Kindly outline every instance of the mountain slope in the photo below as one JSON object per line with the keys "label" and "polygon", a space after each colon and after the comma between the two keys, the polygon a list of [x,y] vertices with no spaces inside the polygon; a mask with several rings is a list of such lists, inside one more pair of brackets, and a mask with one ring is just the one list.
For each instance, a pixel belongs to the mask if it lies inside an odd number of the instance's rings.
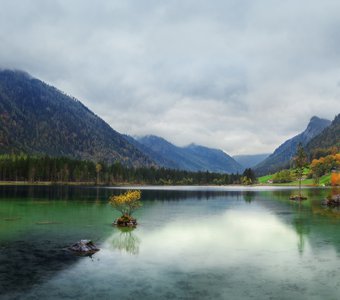
{"label": "mountain slope", "polygon": [[208,148],[206,147],[194,144],[192,144],[184,148],[191,156],[196,158],[196,161],[200,163],[200,165],[207,169],[215,172],[228,173],[240,173],[243,171],[243,167],[239,164],[230,156],[221,150],[219,149]]}
{"label": "mountain slope", "polygon": [[153,153],[158,155],[151,155],[159,165],[169,168],[193,171],[207,171],[225,173],[238,173],[242,172],[244,168],[228,155],[221,150],[209,148],[193,144],[186,147],[177,147],[164,139],[156,136],[151,135],[136,139],[143,146],[138,148],[146,154]]}
{"label": "mountain slope", "polygon": [[307,151],[311,153],[312,151],[317,149],[319,148],[324,149],[329,148],[335,146],[340,147],[340,114],[338,114],[329,126],[326,128],[319,134],[309,141],[306,147]]}
{"label": "mountain slope", "polygon": [[275,172],[281,169],[289,167],[291,159],[292,159],[296,152],[298,144],[300,143],[304,146],[313,138],[322,132],[325,128],[329,126],[331,122],[328,120],[319,118],[315,116],[311,118],[311,119],[307,127],[303,132],[281,144],[270,156],[260,163],[254,168],[257,175],[263,175]]}
{"label": "mountain slope", "polygon": [[237,155],[233,156],[233,159],[236,161],[246,169],[247,168],[252,168],[267,158],[270,154],[257,154],[253,155]]}
{"label": "mountain slope", "polygon": [[0,70],[0,153],[17,153],[22,152],[30,154],[44,154],[52,156],[64,156],[97,161],[102,160],[107,162],[120,161],[128,165],[140,166],[154,164],[152,160],[127,141],[123,136],[114,130],[106,123],[77,100],[66,95],[55,88],[44,83],[21,71]]}
{"label": "mountain slope", "polygon": [[134,138],[128,135],[124,135],[125,138],[138,149],[144,154],[149,157],[159,166],[165,167],[166,168],[178,169],[181,167],[178,165],[173,161],[167,158],[166,156],[154,151],[150,148],[139,142]]}

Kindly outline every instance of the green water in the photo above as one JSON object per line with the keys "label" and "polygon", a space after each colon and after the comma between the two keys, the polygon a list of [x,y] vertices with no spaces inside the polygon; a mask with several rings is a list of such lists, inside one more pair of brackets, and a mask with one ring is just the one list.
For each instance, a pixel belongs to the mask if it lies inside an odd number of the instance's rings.
{"label": "green water", "polygon": [[[328,189],[307,189],[303,191],[310,199],[300,204],[287,200],[292,189],[247,188],[175,187],[150,187],[142,190],[143,207],[135,214],[140,224],[134,231],[122,231],[111,226],[113,219],[118,216],[107,203],[108,196],[122,191],[118,189],[78,187],[13,187],[0,187],[0,299],[339,299],[340,283],[340,211],[321,207],[321,200],[329,194],[339,192]],[[64,249],[80,239],[93,239],[102,250],[91,257],[78,257]]]}

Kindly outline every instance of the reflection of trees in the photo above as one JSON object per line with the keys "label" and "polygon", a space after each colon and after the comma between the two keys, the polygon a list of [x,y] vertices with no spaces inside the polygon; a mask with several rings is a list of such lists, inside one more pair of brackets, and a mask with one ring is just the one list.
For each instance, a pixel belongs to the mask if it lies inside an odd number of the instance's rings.
{"label": "reflection of trees", "polygon": [[305,218],[301,217],[300,213],[299,211],[299,215],[293,221],[293,225],[298,236],[298,249],[300,254],[303,254],[305,246],[305,237],[309,234],[310,230],[308,222]]}
{"label": "reflection of trees", "polygon": [[340,193],[340,189],[337,187],[333,187],[333,188],[325,190],[326,189],[320,189],[320,191],[314,201],[311,202],[312,210],[313,214],[321,215],[335,219],[339,219],[340,217],[340,207],[336,206],[337,207],[329,207],[322,205],[321,204],[324,199],[328,198],[332,198],[332,197],[337,195]]}
{"label": "reflection of trees", "polygon": [[[2,187],[0,190],[0,198],[21,198],[57,200],[88,200],[90,201],[97,200],[97,202],[103,201],[107,204],[107,200],[110,196],[119,194],[126,191],[126,189],[108,189],[99,187],[75,186],[61,186],[58,185],[54,186],[14,186]],[[143,190],[142,193],[143,200],[172,201],[179,201],[184,199],[207,200],[217,197],[237,197],[240,195],[240,191],[198,190],[163,190],[161,186],[159,190]]]}
{"label": "reflection of trees", "polygon": [[340,193],[340,188],[338,187],[332,187],[331,191],[330,189],[330,193],[329,197],[333,197],[339,195]]}
{"label": "reflection of trees", "polygon": [[[214,190],[171,190],[161,189],[164,187],[160,187],[160,190],[142,190],[142,197],[144,200],[157,201],[179,201],[189,199],[202,200],[206,200],[213,199],[219,197],[238,197],[241,195],[241,191]],[[119,190],[122,192],[125,190]]]}
{"label": "reflection of trees", "polygon": [[52,200],[61,200],[65,201],[70,200],[88,200],[92,201],[96,199],[107,202],[108,197],[112,194],[112,190],[103,188],[96,188],[84,186],[70,186],[57,185],[53,186],[9,186],[1,187],[0,192],[0,198],[22,198]]}
{"label": "reflection of trees", "polygon": [[127,252],[128,253],[133,255],[137,255],[139,252],[140,240],[133,232],[134,228],[126,227],[122,228],[116,227],[118,228],[118,232],[113,236],[111,244],[113,248],[114,249]]}
{"label": "reflection of trees", "polygon": [[246,191],[243,193],[243,197],[245,201],[245,202],[250,203],[251,203],[254,198],[256,193],[253,191]]}

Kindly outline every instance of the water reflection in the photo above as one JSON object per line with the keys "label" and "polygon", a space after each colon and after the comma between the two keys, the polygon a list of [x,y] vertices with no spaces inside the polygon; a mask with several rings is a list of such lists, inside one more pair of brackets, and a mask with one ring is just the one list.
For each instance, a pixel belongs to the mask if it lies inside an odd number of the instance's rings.
{"label": "water reflection", "polygon": [[[276,299],[278,294],[283,299],[337,299],[339,283],[338,269],[340,248],[339,220],[315,213],[315,208],[322,209],[320,202],[331,190],[306,190],[309,199],[299,205],[288,200],[291,190],[272,191],[258,190],[224,191],[143,191],[143,208],[136,213],[140,224],[134,231],[129,228],[120,230],[111,226],[113,215],[111,208],[106,203],[107,196],[120,190],[72,188],[66,192],[54,192],[44,188],[41,195],[35,191],[12,191],[17,196],[22,192],[24,196],[19,202],[4,198],[0,203],[0,282],[7,284],[10,295],[28,299],[91,299],[95,298],[112,299],[130,299],[134,298],[151,299],[250,299]],[[101,249],[92,259],[68,256],[60,249],[82,238],[92,238]],[[40,226],[35,223],[43,220],[51,220],[59,223]],[[50,201],[58,196],[65,197],[68,201]]]}
{"label": "water reflection", "polygon": [[147,256],[152,252],[152,259],[160,262],[164,260],[165,253],[169,264],[177,263],[182,264],[183,257],[186,257],[186,268],[199,268],[203,265],[210,268],[223,268],[234,264],[243,263],[256,264],[259,262],[253,257],[265,257],[266,254],[289,249],[296,245],[296,234],[290,227],[284,224],[274,216],[263,211],[259,214],[258,209],[256,212],[240,210],[227,210],[223,214],[216,216],[208,216],[203,219],[188,222],[184,219],[168,223],[157,230],[149,231],[141,230],[140,236],[143,241],[141,248],[140,255]]}
{"label": "water reflection", "polygon": [[250,203],[251,203],[254,198],[256,194],[256,192],[252,191],[246,191],[243,193],[243,197],[245,201],[245,202]]}
{"label": "water reflection", "polygon": [[[247,264],[254,265],[263,264],[262,260],[269,256],[286,256],[287,261],[296,253],[296,249],[299,239],[293,228],[265,210],[258,207],[253,211],[241,209],[226,209],[218,214],[208,215],[199,219],[186,218],[184,214],[173,221],[163,222],[161,226],[152,229],[141,226],[138,230],[138,240],[144,242],[138,245],[140,261],[150,261],[154,264],[159,264],[166,268],[176,265],[183,267],[187,270],[206,268],[223,269],[240,264]],[[106,243],[108,247],[112,246],[116,249],[128,252],[135,247],[135,237],[131,238],[124,232],[118,232]],[[107,254],[105,259],[109,259],[113,254],[105,251],[101,254]]]}
{"label": "water reflection", "polygon": [[[310,299],[317,295],[332,299],[336,296],[335,290],[322,288],[325,284],[333,286],[336,282],[335,272],[337,268],[334,262],[338,258],[332,249],[322,248],[319,257],[328,259],[315,260],[315,256],[306,237],[309,233],[307,219],[303,218],[303,211],[293,219],[293,227],[265,209],[255,205],[251,210],[247,204],[246,209],[238,207],[229,208],[197,220],[190,219],[189,224],[184,214],[179,214],[176,220],[166,220],[154,228],[143,225],[134,231],[129,229],[117,230],[102,245],[102,249],[93,261],[82,260],[43,285],[35,287],[28,295],[40,297],[48,292],[50,296],[58,295],[61,284],[65,292],[62,296],[89,299],[94,294],[103,297],[109,295],[113,298],[118,297],[126,299],[134,298],[161,299],[165,298],[234,299],[248,299],[251,295],[257,299],[272,298],[279,293],[283,299],[290,298],[297,299],[304,293],[306,299]],[[304,253],[303,258],[296,249],[297,244],[300,252]],[[86,276],[73,276],[76,274],[86,274]],[[122,255],[126,253],[139,255]],[[90,285],[85,282],[96,283]],[[75,287],[80,288],[75,292]],[[291,215],[285,216],[291,219]],[[314,281],[317,275],[318,281]]]}
{"label": "water reflection", "polygon": [[313,214],[324,216],[330,218],[336,219],[340,219],[340,207],[334,206],[336,207],[328,207],[324,205],[321,205],[323,201],[327,198],[331,198],[339,194],[340,194],[340,188],[338,187],[333,187],[324,191],[326,190],[317,190],[313,195],[312,201],[310,203]]}
{"label": "water reflection", "polygon": [[332,198],[340,194],[340,187],[332,187],[330,190],[328,197],[328,198]]}
{"label": "water reflection", "polygon": [[139,252],[139,248],[141,240],[138,237],[134,232],[135,228],[131,228],[127,227],[123,228],[118,227],[116,232],[112,237],[111,236],[107,242],[113,249],[126,252],[133,255],[137,255]]}
{"label": "water reflection", "polygon": [[[0,299],[3,295],[6,299],[22,299],[18,296],[23,292],[25,292],[35,285],[48,280],[68,268],[69,268],[79,260],[79,258],[62,248],[60,244],[47,240],[42,241],[18,241],[10,243],[1,243],[0,252]],[[13,298],[11,297],[6,298],[6,293],[13,295]]]}
{"label": "water reflection", "polygon": [[306,239],[310,231],[310,229],[308,223],[303,217],[299,216],[293,220],[293,225],[298,236],[298,250],[301,255],[302,255],[305,249],[305,247]]}

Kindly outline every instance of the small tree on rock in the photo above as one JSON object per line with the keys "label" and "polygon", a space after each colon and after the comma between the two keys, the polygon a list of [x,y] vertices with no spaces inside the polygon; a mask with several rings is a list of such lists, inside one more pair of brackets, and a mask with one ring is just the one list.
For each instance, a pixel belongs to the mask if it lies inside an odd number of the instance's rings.
{"label": "small tree on rock", "polygon": [[125,226],[134,226],[137,224],[135,219],[133,218],[132,217],[132,213],[136,210],[142,206],[142,204],[140,200],[141,196],[141,191],[137,190],[133,191],[128,191],[124,193],[119,195],[115,195],[110,197],[109,202],[113,207],[115,209],[123,215],[115,221],[116,225]]}

